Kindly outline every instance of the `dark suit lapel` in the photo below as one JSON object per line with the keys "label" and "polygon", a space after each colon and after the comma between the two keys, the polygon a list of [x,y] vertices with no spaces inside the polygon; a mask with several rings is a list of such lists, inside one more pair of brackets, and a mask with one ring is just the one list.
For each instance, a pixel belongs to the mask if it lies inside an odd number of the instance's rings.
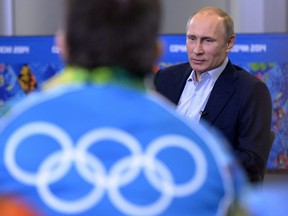
{"label": "dark suit lapel", "polygon": [[182,93],[186,84],[186,82],[190,75],[192,71],[192,69],[189,65],[185,71],[184,70],[184,74],[182,71],[178,71],[178,75],[177,73],[175,78],[175,82],[177,82],[177,76],[178,78],[181,72],[183,73],[183,74],[180,79],[177,85],[174,89],[175,89],[175,99],[173,96],[172,101],[176,104],[178,104]]}
{"label": "dark suit lapel", "polygon": [[237,74],[234,72],[236,71],[232,64],[229,61],[226,67],[217,80],[211,92],[211,94],[207,102],[205,109],[204,109],[206,114],[202,116],[201,120],[204,119],[212,124],[213,124],[218,115],[219,115],[224,108],[227,103],[234,93],[236,89],[234,84],[233,86],[233,84],[237,79]]}
{"label": "dark suit lapel", "polygon": [[180,86],[181,91],[180,92],[178,100],[179,98],[180,100],[180,97],[183,91],[186,84],[187,80],[189,77],[192,71],[192,67],[191,69],[190,65],[184,73],[184,75],[181,81]]}

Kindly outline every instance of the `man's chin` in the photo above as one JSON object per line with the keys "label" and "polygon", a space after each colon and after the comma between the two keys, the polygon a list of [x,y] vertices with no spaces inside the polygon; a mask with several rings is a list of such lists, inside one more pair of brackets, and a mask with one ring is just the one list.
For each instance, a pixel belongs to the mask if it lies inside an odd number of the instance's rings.
{"label": "man's chin", "polygon": [[207,71],[207,69],[203,67],[199,66],[199,64],[191,64],[192,69],[198,72],[202,73],[206,71]]}

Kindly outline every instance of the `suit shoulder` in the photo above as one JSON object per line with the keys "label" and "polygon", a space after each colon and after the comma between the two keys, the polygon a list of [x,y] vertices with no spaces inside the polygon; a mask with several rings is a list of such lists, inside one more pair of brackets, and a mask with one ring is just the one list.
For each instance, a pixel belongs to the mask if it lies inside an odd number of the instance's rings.
{"label": "suit shoulder", "polygon": [[243,68],[237,65],[233,65],[235,69],[238,76],[243,79],[247,79],[253,81],[257,81],[255,82],[262,81],[256,77],[249,72]]}
{"label": "suit shoulder", "polygon": [[244,69],[236,65],[232,65],[235,67],[237,75],[240,79],[241,81],[241,85],[246,86],[246,87],[252,85],[259,85],[263,87],[268,89],[268,88],[264,82],[257,77],[250,73]]}

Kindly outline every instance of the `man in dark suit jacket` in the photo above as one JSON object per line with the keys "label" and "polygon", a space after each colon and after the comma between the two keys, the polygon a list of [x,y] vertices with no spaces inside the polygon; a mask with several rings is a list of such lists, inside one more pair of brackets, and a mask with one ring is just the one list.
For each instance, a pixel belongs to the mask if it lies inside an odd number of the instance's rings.
{"label": "man in dark suit jacket", "polygon": [[[231,63],[227,56],[235,42],[235,38],[233,26],[233,21],[229,15],[220,9],[211,7],[207,7],[200,10],[189,18],[187,26],[187,35],[186,44],[189,62],[172,66],[161,70],[156,73],[154,79],[155,89],[177,105],[177,109],[189,117],[194,114],[193,119],[197,119],[201,122],[205,121],[214,127],[218,128],[226,137],[231,144],[236,156],[245,169],[250,180],[258,183],[263,181],[266,166],[272,144],[271,137],[271,122],[272,106],[270,93],[266,85],[257,78],[241,68]],[[209,88],[204,89],[203,99],[193,96],[199,89],[207,87],[209,84]],[[187,105],[181,108],[183,100]],[[208,78],[203,78],[204,74],[209,74]],[[195,100],[193,106],[189,102]],[[189,94],[186,93],[189,87]]]}

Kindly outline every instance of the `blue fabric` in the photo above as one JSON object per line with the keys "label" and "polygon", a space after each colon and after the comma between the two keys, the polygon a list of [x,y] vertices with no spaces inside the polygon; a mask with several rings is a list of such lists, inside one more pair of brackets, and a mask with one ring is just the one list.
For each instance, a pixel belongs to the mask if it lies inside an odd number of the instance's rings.
{"label": "blue fabric", "polygon": [[17,195],[47,215],[143,215],[182,215],[196,215],[207,216],[225,213],[245,183],[241,170],[227,151],[225,141],[217,134],[201,126],[189,125],[178,117],[167,104],[155,95],[128,88],[108,84],[99,86],[91,85],[69,85],[46,92],[36,93],[15,107],[0,123],[0,183],[0,195]]}

